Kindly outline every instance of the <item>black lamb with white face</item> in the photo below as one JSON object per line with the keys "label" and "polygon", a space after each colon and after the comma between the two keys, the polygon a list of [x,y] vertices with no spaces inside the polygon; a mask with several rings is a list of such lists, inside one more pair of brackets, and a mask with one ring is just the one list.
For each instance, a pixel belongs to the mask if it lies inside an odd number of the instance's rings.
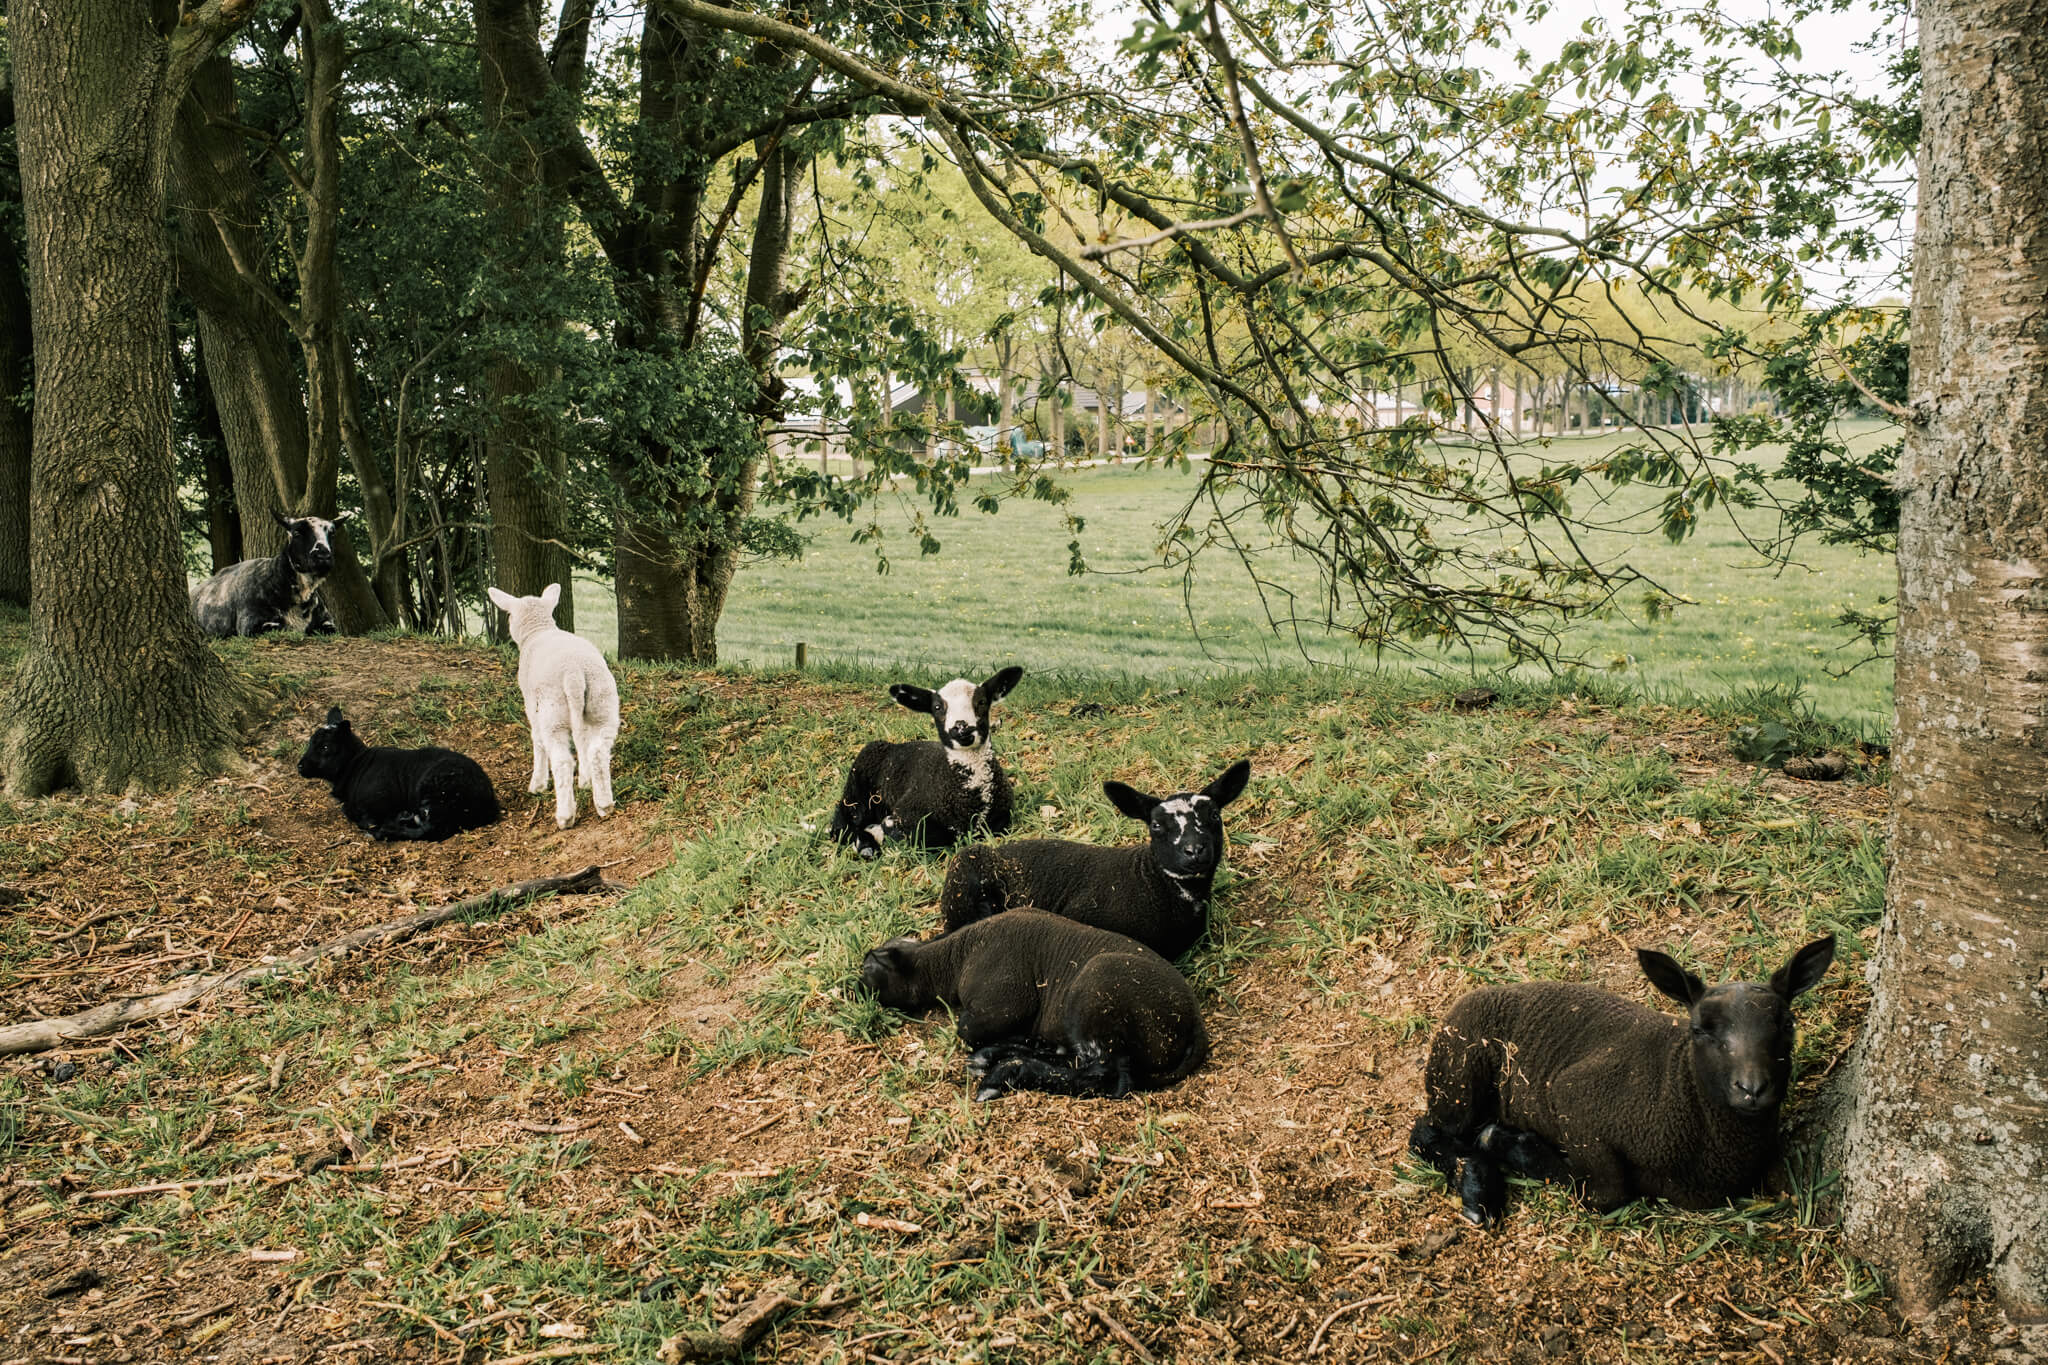
{"label": "black lamb with white face", "polygon": [[901,682],[890,687],[891,696],[902,706],[930,716],[938,732],[937,741],[873,741],[861,748],[853,763],[830,825],[831,838],[854,847],[865,858],[878,857],[885,842],[900,840],[925,848],[945,848],[980,833],[1001,834],[1011,826],[1013,797],[1010,780],[993,753],[991,707],[1014,688],[1023,670],[1011,665],[979,684],[960,678],[935,691]]}
{"label": "black lamb with white face", "polygon": [[972,1050],[977,1100],[990,1100],[1010,1090],[1031,1089],[1069,1095],[1113,1097],[1172,1085],[1202,1066],[1210,1044],[1193,990],[1172,964],[1130,938],[1036,911],[1018,909],[924,942],[909,937],[892,940],[866,954],[861,971],[862,983],[885,1007],[918,1014],[942,1004],[953,1012],[959,1038]]}
{"label": "black lamb with white face", "polygon": [[954,857],[942,891],[941,917],[948,933],[1012,908],[1031,907],[1131,937],[1170,960],[1179,958],[1206,935],[1214,879],[1226,844],[1222,810],[1246,789],[1250,763],[1241,759],[1200,791],[1178,793],[1165,798],[1147,795],[1117,781],[1104,782],[1104,792],[1121,813],[1146,823],[1150,837],[1145,844],[1107,848],[1066,840],[1022,840],[967,849]]}
{"label": "black lamb with white face", "polygon": [[216,574],[189,590],[195,618],[204,634],[218,638],[259,635],[273,631],[298,630],[308,634],[335,634],[319,590],[334,565],[333,532],[350,515],[346,512],[334,519],[276,517],[288,536],[283,550],[277,556],[243,561]]}
{"label": "black lamb with white face", "polygon": [[502,812],[487,774],[469,757],[439,746],[410,749],[365,746],[339,708],[331,708],[323,725],[315,730],[297,767],[302,777],[327,781],[346,818],[377,841],[439,841],[498,820]]}
{"label": "black lamb with white face", "polygon": [[1459,1188],[1464,1218],[1483,1227],[1499,1219],[1505,1194],[1504,1171],[1573,1182],[1591,1207],[1605,1212],[1636,1198],[1662,1198],[1686,1208],[1708,1207],[1754,1189],[1779,1154],[1778,1116],[1790,1079],[1794,1027],[1789,1003],[1820,980],[1833,959],[1832,936],[1799,948],[1766,983],[1736,982],[1709,987],[1663,952],[1639,950],[1639,965],[1654,987],[1689,1007],[1686,1022],[1594,987],[1556,981],[1484,987],[1458,999],[1432,1042],[1426,1073],[1427,1111],[1413,1126],[1409,1146]]}

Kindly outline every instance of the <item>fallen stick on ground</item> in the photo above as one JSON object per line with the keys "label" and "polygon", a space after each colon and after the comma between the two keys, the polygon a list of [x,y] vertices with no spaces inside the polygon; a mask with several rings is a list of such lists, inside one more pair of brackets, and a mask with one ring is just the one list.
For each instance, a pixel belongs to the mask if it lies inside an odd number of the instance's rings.
{"label": "fallen stick on ground", "polygon": [[125,997],[73,1015],[0,1027],[0,1056],[39,1052],[108,1033],[173,1012],[218,992],[237,991],[291,974],[318,961],[359,949],[398,941],[462,916],[501,908],[538,895],[584,893],[615,889],[615,884],[606,882],[598,865],[592,865],[571,875],[540,878],[493,890],[465,900],[358,930],[278,960],[201,978],[174,989],[147,996]]}
{"label": "fallen stick on ground", "polygon": [[776,1291],[768,1291],[746,1304],[714,1331],[687,1331],[665,1339],[658,1348],[657,1359],[664,1365],[680,1365],[684,1361],[737,1359],[768,1331],[777,1317],[788,1310],[805,1307],[803,1302]]}

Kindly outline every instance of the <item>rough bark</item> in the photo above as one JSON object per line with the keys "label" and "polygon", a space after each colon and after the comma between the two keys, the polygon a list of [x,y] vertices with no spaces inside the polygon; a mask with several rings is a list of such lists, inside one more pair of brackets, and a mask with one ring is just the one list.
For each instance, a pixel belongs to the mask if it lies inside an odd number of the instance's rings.
{"label": "rough bark", "polygon": [[1919,211],[1914,263],[1911,394],[1921,421],[1909,430],[1902,471],[1891,866],[1869,1018],[1849,1086],[1853,1107],[1846,1134],[1846,1225],[1853,1247],[1888,1268],[1903,1309],[1929,1311],[1963,1278],[1985,1271],[2014,1321],[2048,1321],[2048,876],[2048,348],[2048,5],[2039,0],[1929,0],[1920,10],[1924,82]]}
{"label": "rough bark", "polygon": [[[563,256],[563,209],[546,187],[545,141],[562,135],[560,130],[536,124],[536,113],[556,80],[539,47],[540,8],[536,0],[474,0],[484,121],[490,137],[491,223],[487,239],[508,308],[537,295]],[[564,630],[574,630],[573,593],[567,591],[574,564],[563,542],[566,520],[563,503],[568,471],[566,446],[524,405],[549,379],[507,345],[491,356],[486,365],[485,463],[495,585],[517,596],[536,596],[552,582],[566,586],[556,619]],[[556,57],[580,76],[589,23],[589,0],[565,0]],[[507,334],[517,321],[536,328],[552,320],[530,317],[503,320]]]}
{"label": "rough bark", "polygon": [[27,607],[30,597],[29,516],[31,444],[30,414],[22,402],[29,389],[33,350],[28,302],[19,253],[11,237],[0,233],[0,601]]}
{"label": "rough bark", "polygon": [[29,650],[0,713],[0,761],[10,794],[27,797],[69,784],[93,792],[164,787],[232,765],[241,693],[199,634],[188,604],[176,504],[166,300],[170,269],[164,220],[170,122],[197,43],[224,33],[216,12],[165,38],[150,0],[41,0],[10,11],[9,37],[17,82],[19,146],[37,346],[30,533],[34,593]]}

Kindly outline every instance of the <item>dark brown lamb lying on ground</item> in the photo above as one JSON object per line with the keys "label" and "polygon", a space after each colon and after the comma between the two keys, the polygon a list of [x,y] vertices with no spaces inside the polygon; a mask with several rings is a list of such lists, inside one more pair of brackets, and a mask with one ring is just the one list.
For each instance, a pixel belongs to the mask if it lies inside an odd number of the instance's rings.
{"label": "dark brown lamb lying on ground", "polygon": [[1790,1077],[1794,1028],[1789,1002],[1821,980],[1833,958],[1832,935],[1800,948],[1766,983],[1734,982],[1710,988],[1664,953],[1640,949],[1638,963],[1656,989],[1689,1006],[1688,1024],[1595,987],[1560,982],[1532,982],[1482,988],[1459,999],[1432,1042],[1426,1073],[1427,1111],[1412,1129],[1409,1146],[1459,1190],[1463,1217],[1482,1227],[1497,1222],[1505,1203],[1505,1172],[1573,1181],[1592,1208],[1606,1212],[1638,1197],[1663,1198],[1688,1209],[1710,1206],[1755,1189],[1779,1154],[1778,1117]]}
{"label": "dark brown lamb lying on ground", "polygon": [[1069,1095],[1121,1097],[1133,1090],[1168,1087],[1195,1071],[1208,1056],[1209,1042],[1192,989],[1171,963],[1128,937],[1037,911],[1014,909],[928,941],[895,938],[866,954],[861,980],[885,1007],[917,1014],[943,1004],[954,1012],[958,1037],[974,1051],[969,1070],[979,1077],[976,1099],[988,1100],[1012,1089],[1034,1089]]}

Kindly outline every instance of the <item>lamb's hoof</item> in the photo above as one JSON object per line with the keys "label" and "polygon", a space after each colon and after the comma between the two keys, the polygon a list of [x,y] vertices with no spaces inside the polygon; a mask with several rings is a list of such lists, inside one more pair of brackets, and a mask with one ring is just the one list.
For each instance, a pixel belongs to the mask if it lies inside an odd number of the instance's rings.
{"label": "lamb's hoof", "polygon": [[877,845],[863,843],[857,847],[858,855],[864,860],[878,860],[881,855],[881,847]]}
{"label": "lamb's hoof", "polygon": [[1469,1206],[1465,1206],[1460,1209],[1459,1215],[1462,1220],[1475,1227],[1483,1230],[1495,1226],[1499,1221],[1497,1215],[1489,1215],[1485,1209]]}
{"label": "lamb's hoof", "polygon": [[548,783],[544,780],[537,783],[530,783],[527,789],[529,793],[535,795],[544,794],[548,788]]}
{"label": "lamb's hoof", "polygon": [[990,1083],[985,1083],[976,1090],[974,1098],[977,1103],[985,1103],[1001,1097],[1006,1091],[1002,1086]]}
{"label": "lamb's hoof", "polygon": [[616,803],[612,803],[595,807],[595,812],[599,817],[608,819],[616,809]]}
{"label": "lamb's hoof", "polygon": [[985,1046],[972,1053],[967,1064],[969,1074],[977,1078],[985,1076],[1002,1058],[994,1046]]}
{"label": "lamb's hoof", "polygon": [[574,826],[576,819],[574,815],[565,818],[558,815],[556,818],[556,823],[559,831],[566,831]]}

